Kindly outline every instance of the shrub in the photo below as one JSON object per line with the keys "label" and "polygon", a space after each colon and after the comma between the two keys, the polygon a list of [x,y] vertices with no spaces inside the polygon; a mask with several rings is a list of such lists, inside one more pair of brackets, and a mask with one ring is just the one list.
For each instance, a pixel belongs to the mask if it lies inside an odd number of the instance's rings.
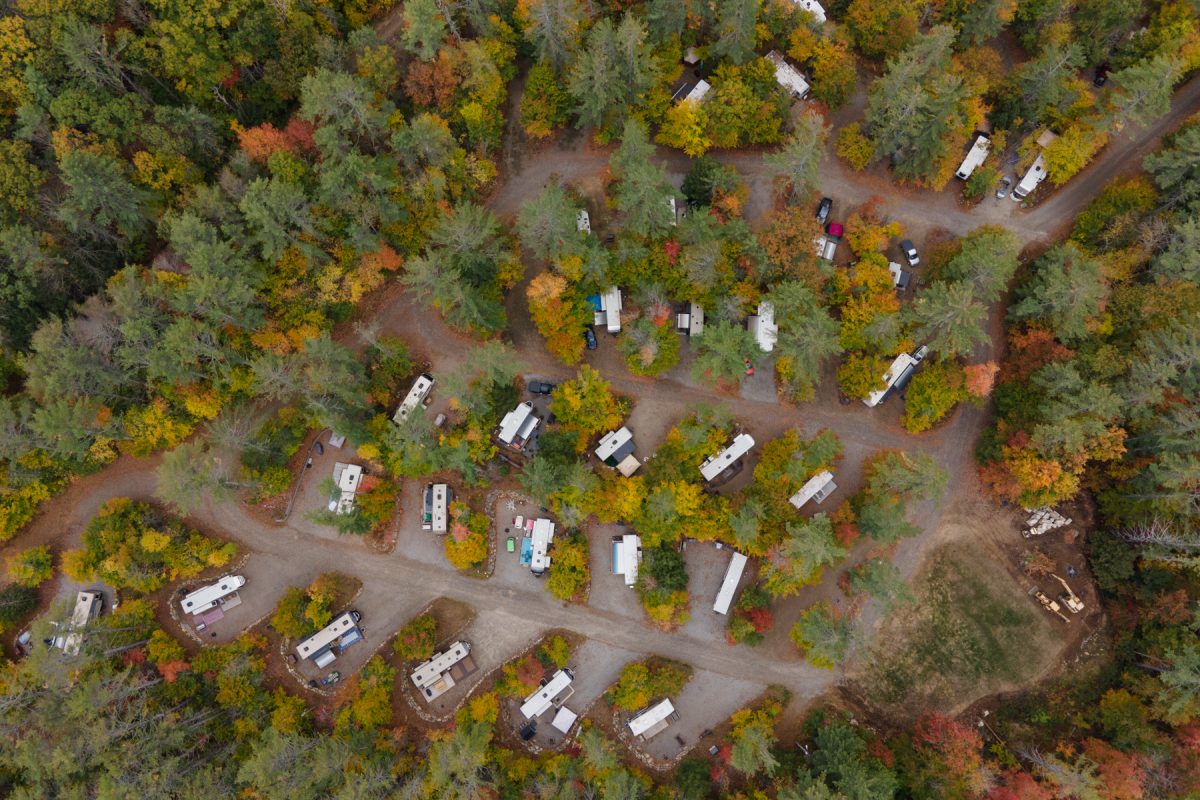
{"label": "shrub", "polygon": [[930,428],[948,414],[957,403],[966,400],[970,396],[966,389],[964,370],[956,361],[942,360],[927,365],[915,374],[905,394],[905,413],[904,424],[909,433],[918,433]]}
{"label": "shrub", "polygon": [[539,63],[531,67],[526,79],[525,88],[520,105],[521,121],[527,135],[535,139],[547,138],[566,122],[571,106],[571,98],[563,88],[552,67],[545,63]]}
{"label": "shrub", "polygon": [[808,662],[815,667],[831,669],[844,659],[849,648],[851,637],[851,626],[849,620],[841,615],[826,602],[820,602],[803,611],[791,632],[792,641],[803,654]]}
{"label": "shrub", "polygon": [[392,717],[391,695],[396,676],[396,670],[380,657],[375,655],[367,664],[351,684],[346,693],[348,700],[340,709],[336,718],[335,731],[344,732],[351,730],[370,731],[389,723]]}
{"label": "shrub", "polygon": [[999,172],[993,167],[987,166],[976,169],[964,184],[963,195],[969,200],[976,200],[985,197],[997,183],[999,178]]}
{"label": "shrub", "polygon": [[481,566],[488,554],[488,528],[490,523],[486,515],[472,512],[466,504],[456,500],[450,507],[451,527],[445,538],[444,550],[448,561],[459,570],[466,570]]}
{"label": "shrub", "polygon": [[0,632],[6,631],[13,625],[35,609],[37,605],[37,592],[33,589],[15,584],[11,584],[0,590]]}
{"label": "shrub", "polygon": [[299,638],[310,635],[326,625],[332,620],[334,609],[348,598],[351,592],[343,582],[343,577],[337,573],[324,573],[316,578],[307,588],[289,587],[281,598],[270,620],[270,625],[284,637]]}
{"label": "shrub", "polygon": [[571,647],[565,638],[559,635],[554,635],[545,641],[539,649],[539,653],[553,666],[560,669],[566,667],[570,660],[571,654]]}
{"label": "shrub", "polygon": [[692,668],[688,665],[666,659],[652,658],[645,661],[628,664],[623,669],[617,682],[608,693],[608,701],[620,710],[633,711],[646,707],[654,698],[677,694],[692,678]]}
{"label": "shrub", "polygon": [[169,581],[195,577],[208,567],[225,566],[237,552],[236,544],[222,542],[185,527],[178,521],[167,517],[145,503],[137,503],[127,498],[114,498],[105,502],[83,533],[81,549],[67,552],[64,556],[64,571],[77,580],[99,579],[116,588],[126,588],[141,592],[153,592]]}
{"label": "shrub", "polygon": [[48,547],[44,546],[37,546],[11,554],[6,560],[6,568],[9,579],[20,586],[31,588],[35,588],[53,576],[53,557]]}
{"label": "shrub", "polygon": [[856,171],[862,171],[868,166],[874,156],[874,144],[862,133],[860,123],[855,122],[842,128],[838,133],[835,140],[835,150],[838,156],[842,159]]}
{"label": "shrub", "polygon": [[394,643],[394,652],[401,658],[407,660],[425,661],[433,656],[436,643],[437,627],[435,619],[428,613],[414,618],[404,625],[398,633]]}
{"label": "shrub", "polygon": [[588,539],[578,531],[572,531],[568,535],[557,537],[551,545],[552,568],[547,583],[548,590],[556,597],[565,601],[584,600],[590,579]]}

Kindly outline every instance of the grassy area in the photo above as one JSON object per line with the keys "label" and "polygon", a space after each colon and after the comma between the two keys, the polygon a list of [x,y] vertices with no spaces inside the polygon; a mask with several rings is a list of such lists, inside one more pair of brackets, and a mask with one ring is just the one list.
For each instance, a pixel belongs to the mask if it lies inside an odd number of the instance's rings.
{"label": "grassy area", "polygon": [[1049,618],[1000,565],[965,546],[948,546],[935,553],[916,587],[918,602],[886,621],[854,683],[857,691],[869,704],[891,707],[892,711],[930,707],[952,709],[983,695],[1025,683],[1041,672],[1057,649],[1062,624]]}

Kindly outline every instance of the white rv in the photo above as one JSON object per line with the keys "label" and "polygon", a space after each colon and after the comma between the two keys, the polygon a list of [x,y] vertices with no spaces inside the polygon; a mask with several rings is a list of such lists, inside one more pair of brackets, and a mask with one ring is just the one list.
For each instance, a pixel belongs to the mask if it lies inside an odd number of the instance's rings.
{"label": "white rv", "polygon": [[727,614],[732,603],[739,583],[748,560],[746,556],[734,551],[713,606],[713,611],[723,615]]}
{"label": "white rv", "polygon": [[915,354],[902,353],[897,356],[883,377],[884,387],[871,393],[863,402],[867,407],[874,407],[878,405],[893,391],[901,391],[905,388],[915,372],[917,365],[924,359],[928,349],[923,345]]}
{"label": "white rv", "polygon": [[775,66],[775,80],[797,100],[803,100],[809,93],[810,87],[807,81],[799,71],[785,60],[784,56],[777,51],[772,50],[766,57]]}
{"label": "white rv", "polygon": [[522,449],[540,422],[539,418],[534,415],[534,408],[531,402],[526,401],[520,404],[512,411],[507,413],[502,420],[497,435],[501,442],[518,450]]}
{"label": "white rv", "polygon": [[577,213],[577,229],[579,232],[587,234],[591,232],[590,219],[589,212],[585,209],[580,209]]}
{"label": "white rv", "polygon": [[719,453],[706,459],[701,465],[700,469],[702,476],[706,482],[712,482],[726,470],[733,465],[750,451],[756,442],[750,434],[742,433],[737,435],[729,446]]}
{"label": "white rv", "polygon": [[619,333],[621,329],[622,294],[619,288],[614,286],[605,291],[600,297],[601,309],[594,314],[594,324],[599,325],[604,324],[607,331],[611,334]]}
{"label": "white rv", "polygon": [[451,498],[451,494],[448,484],[442,483],[426,485],[424,497],[424,514],[422,528],[437,534],[445,534],[448,530],[448,504]]}
{"label": "white rv", "polygon": [[826,22],[827,16],[823,6],[816,0],[793,0],[794,3],[803,10],[809,12],[814,18],[817,23],[822,24]]}
{"label": "white rv", "polygon": [[531,533],[532,545],[530,568],[534,575],[541,576],[550,567],[551,559],[548,552],[554,536],[555,526],[551,519],[539,518],[534,521],[533,528]]}
{"label": "white rv", "polygon": [[1045,162],[1043,154],[1039,153],[1036,159],[1013,191],[1012,196],[1013,200],[1018,202],[1023,199],[1035,189],[1046,178]]}
{"label": "white rv", "polygon": [[407,418],[424,400],[433,386],[434,380],[429,374],[422,374],[417,378],[409,392],[398,408],[393,417],[393,423],[402,424]]}
{"label": "white rv", "polygon": [[62,630],[59,634],[53,638],[53,646],[61,650],[67,655],[74,656],[79,654],[83,641],[82,629],[98,617],[103,611],[103,596],[100,591],[78,591],[76,601],[70,619],[61,626]]}
{"label": "white rv", "polygon": [[778,327],[774,320],[774,311],[773,304],[768,301],[760,301],[758,308],[758,314],[747,317],[747,328],[754,335],[759,348],[766,353],[772,352],[778,337]]}
{"label": "white rv", "polygon": [[990,146],[990,140],[985,136],[979,135],[958,169],[955,176],[961,180],[967,180],[971,175],[985,160],[988,154]]}

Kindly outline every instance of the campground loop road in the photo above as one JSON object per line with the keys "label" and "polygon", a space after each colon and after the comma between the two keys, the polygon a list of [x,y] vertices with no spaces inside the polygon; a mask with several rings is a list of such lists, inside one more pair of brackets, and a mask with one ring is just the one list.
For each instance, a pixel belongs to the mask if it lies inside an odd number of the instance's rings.
{"label": "campground loop road", "polygon": [[[391,632],[403,624],[402,608],[418,607],[438,595],[456,599],[532,629],[564,628],[625,650],[663,654],[722,675],[787,686],[803,701],[838,682],[842,672],[812,669],[782,647],[751,651],[678,633],[667,634],[650,628],[642,621],[594,607],[562,604],[547,593],[541,583],[526,581],[518,586],[463,577],[447,564],[433,566],[404,557],[402,541],[393,554],[378,555],[353,538],[335,539],[312,535],[297,518],[280,528],[264,524],[236,503],[211,503],[193,519],[208,530],[243,543],[254,551],[253,560],[270,560],[270,574],[258,587],[273,598],[331,568],[359,577],[367,588],[378,586],[376,608],[364,609],[375,631]],[[846,446],[844,492],[852,492],[863,458],[885,447],[931,452],[952,478],[943,504],[922,503],[913,518],[925,533],[900,545],[894,559],[911,578],[928,550],[937,544],[942,509],[959,497],[977,503],[971,450],[987,415],[981,409],[964,408],[937,430],[914,437],[901,431],[896,404],[869,412],[859,404],[839,406],[830,368],[815,401],[798,408],[709,390],[682,377],[654,380],[635,378],[621,368],[605,368],[605,376],[618,389],[672,424],[690,405],[723,401],[763,441],[799,425],[811,434],[822,427],[835,431]],[[831,155],[822,164],[822,188],[844,208],[882,194],[890,213],[907,224],[963,235],[981,224],[996,223],[1012,228],[1024,242],[1044,241],[1073,218],[1108,179],[1139,166],[1141,157],[1200,104],[1200,77],[1177,90],[1170,114],[1149,128],[1117,136],[1090,167],[1030,213],[1006,199],[965,211],[952,193],[899,190],[873,176],[850,173]],[[65,493],[47,502],[35,520],[8,545],[9,549],[46,542],[61,548],[76,546],[83,527],[106,498],[120,496],[151,501],[159,458],[122,458],[99,473],[78,479]],[[393,287],[372,307],[383,332],[400,335],[440,373],[459,367],[472,341],[447,329],[436,316]],[[591,149],[581,136],[573,149],[546,148],[505,178],[488,205],[509,218],[554,175],[567,182],[594,178],[607,168],[608,150]],[[515,290],[509,304],[515,347],[525,370],[563,379],[574,372],[551,358],[532,329],[521,290]],[[757,216],[769,209],[774,191],[759,153],[717,153],[718,158],[736,167],[752,189],[747,215]],[[989,326],[993,339],[982,351],[999,352],[1003,333],[996,308]],[[659,151],[677,177],[689,161],[678,153]],[[596,358],[612,360],[616,348],[606,340]],[[792,619],[800,605],[785,600]]]}

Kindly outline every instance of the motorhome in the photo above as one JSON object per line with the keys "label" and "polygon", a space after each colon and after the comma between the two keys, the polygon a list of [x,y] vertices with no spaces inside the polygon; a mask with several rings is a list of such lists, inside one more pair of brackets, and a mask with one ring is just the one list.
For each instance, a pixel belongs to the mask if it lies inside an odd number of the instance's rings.
{"label": "motorhome", "polygon": [[765,353],[771,353],[778,339],[778,328],[774,319],[774,308],[772,303],[768,301],[761,301],[757,309],[758,313],[747,318],[747,329],[754,335],[758,347]]}
{"label": "motorhome", "polygon": [[395,424],[402,424],[407,418],[424,400],[430,391],[434,383],[433,378],[427,374],[421,374],[416,380],[409,392],[396,411],[392,419]]}
{"label": "motorhome", "polygon": [[902,353],[898,355],[882,378],[885,387],[872,392],[867,398],[863,399],[863,403],[869,407],[875,407],[885,400],[890,393],[902,391],[907,385],[915,372],[917,366],[923,359],[927,352],[927,348],[923,345],[915,354]]}
{"label": "motorhome", "polygon": [[631,431],[624,426],[617,430],[609,432],[603,436],[594,452],[597,458],[610,467],[615,469],[628,478],[641,467],[640,461],[633,455],[635,448]]}
{"label": "motorhome", "polygon": [[423,530],[428,530],[436,534],[445,534],[448,530],[448,505],[453,496],[448,484],[443,483],[427,484],[424,494],[424,513],[422,525]]}
{"label": "motorhome", "polygon": [[979,135],[956,172],[956,177],[961,180],[967,180],[975,170],[986,160],[990,147],[990,140],[985,136]]}
{"label": "motorhome", "polygon": [[337,654],[363,639],[362,633],[357,624],[359,615],[352,611],[341,614],[321,630],[299,643],[295,649],[298,657],[302,660],[312,659],[317,667],[322,668],[336,660]]}
{"label": "motorhome", "polygon": [[838,488],[834,480],[833,472],[826,470],[821,470],[804,484],[795,494],[790,497],[789,501],[796,509],[800,509],[810,501],[819,504]]}
{"label": "motorhome", "polygon": [[82,629],[100,616],[103,611],[104,596],[100,591],[84,590],[77,593],[76,601],[69,620],[60,625],[60,633],[52,639],[53,646],[63,651],[66,655],[75,656],[80,652],[83,641]]}
{"label": "motorhome", "polygon": [[774,66],[776,80],[795,100],[802,100],[809,94],[810,86],[800,71],[787,62],[783,55],[773,49],[766,57]]}
{"label": "motorhome", "polygon": [[1014,201],[1022,200],[1037,188],[1047,175],[1045,168],[1045,160],[1043,154],[1039,153],[1032,165],[1012,192],[1012,197]]}
{"label": "motorhome", "polygon": [[737,588],[748,560],[746,556],[735,551],[732,556],[713,606],[714,612],[723,615],[727,614],[736,593]]}
{"label": "motorhome", "polygon": [[701,465],[700,469],[702,476],[706,482],[712,482],[724,472],[735,464],[753,448],[755,441],[751,435],[744,433],[737,435],[729,446],[720,452],[706,459]]}
{"label": "motorhome", "polygon": [[507,413],[502,420],[496,437],[504,444],[518,450],[522,450],[540,422],[539,418],[534,415],[534,408],[531,402],[527,401],[520,404],[512,411]]}

